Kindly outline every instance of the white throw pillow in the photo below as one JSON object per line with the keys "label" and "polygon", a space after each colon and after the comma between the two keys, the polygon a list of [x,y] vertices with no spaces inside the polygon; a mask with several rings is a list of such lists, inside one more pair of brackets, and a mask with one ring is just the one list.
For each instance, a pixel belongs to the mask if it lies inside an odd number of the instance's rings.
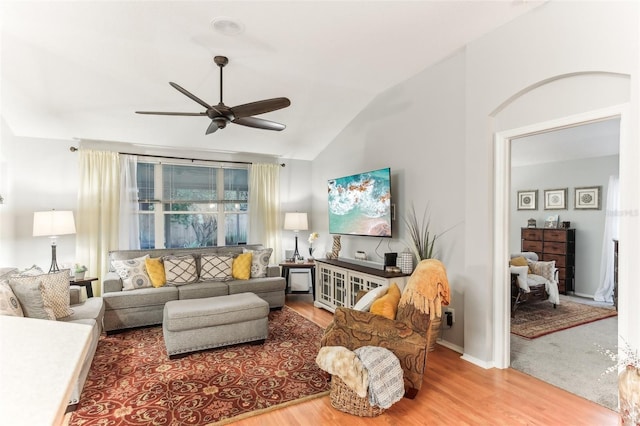
{"label": "white throw pillow", "polygon": [[[44,306],[49,307],[52,309],[56,319],[63,318],[73,314],[73,310],[70,307],[70,280],[69,282],[70,273],[68,269],[64,269],[57,272],[38,275],[21,275],[12,278],[12,281],[19,284],[24,284],[40,282],[43,288],[42,297],[44,300]],[[16,294],[19,300],[21,298]]]}
{"label": "white throw pillow", "polygon": [[259,278],[266,277],[268,272],[269,260],[273,250],[271,247],[266,249],[256,250],[251,250],[243,249],[243,253],[251,252],[252,254],[251,274],[251,278]]}
{"label": "white throw pillow", "polygon": [[163,258],[164,267],[165,269],[166,280],[167,284],[180,285],[191,283],[197,281],[198,277],[195,258],[191,255],[185,256],[167,256]]}
{"label": "white throw pillow", "polygon": [[369,291],[354,305],[352,309],[355,310],[369,312],[370,308],[374,301],[383,296],[387,293],[389,287],[388,285],[384,285],[375,288]]}
{"label": "white throw pillow", "polygon": [[233,257],[229,256],[209,255],[202,255],[200,258],[201,265],[200,274],[200,280],[203,281],[207,280],[216,281],[228,281],[232,279],[232,269]]}
{"label": "white throw pillow", "polygon": [[3,280],[5,281],[0,281],[0,315],[15,316],[20,317],[24,317],[24,314],[18,299],[9,285],[8,280]]}
{"label": "white throw pillow", "polygon": [[132,290],[142,288],[152,287],[151,280],[146,270],[145,259],[150,256],[146,255],[138,258],[123,260],[116,260],[112,261],[113,268],[123,281],[123,290]]}
{"label": "white throw pillow", "polygon": [[56,317],[51,306],[47,302],[47,300],[43,297],[44,289],[41,278],[26,276],[28,277],[15,277],[8,280],[12,290],[19,301],[25,317],[31,318],[46,319],[56,321]]}

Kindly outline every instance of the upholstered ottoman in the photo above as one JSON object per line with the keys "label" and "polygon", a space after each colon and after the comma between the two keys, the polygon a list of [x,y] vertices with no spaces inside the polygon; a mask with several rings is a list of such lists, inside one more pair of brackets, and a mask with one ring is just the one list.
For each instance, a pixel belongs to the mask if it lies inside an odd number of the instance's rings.
{"label": "upholstered ottoman", "polygon": [[163,315],[163,332],[165,343],[169,357],[190,352],[241,343],[266,339],[268,335],[268,325],[269,303],[252,293],[241,293],[237,294],[205,298],[168,301],[165,305]]}

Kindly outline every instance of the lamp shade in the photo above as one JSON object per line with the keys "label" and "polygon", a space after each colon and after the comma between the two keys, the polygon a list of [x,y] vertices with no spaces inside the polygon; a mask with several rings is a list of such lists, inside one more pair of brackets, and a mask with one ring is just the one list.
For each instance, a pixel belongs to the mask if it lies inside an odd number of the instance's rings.
{"label": "lamp shade", "polygon": [[292,230],[297,231],[304,230],[308,230],[308,226],[307,213],[301,213],[295,212],[297,213],[285,213],[284,230]]}
{"label": "lamp shade", "polygon": [[33,236],[56,236],[70,234],[74,234],[76,231],[74,222],[73,211],[62,211],[50,210],[52,211],[34,212],[33,232]]}

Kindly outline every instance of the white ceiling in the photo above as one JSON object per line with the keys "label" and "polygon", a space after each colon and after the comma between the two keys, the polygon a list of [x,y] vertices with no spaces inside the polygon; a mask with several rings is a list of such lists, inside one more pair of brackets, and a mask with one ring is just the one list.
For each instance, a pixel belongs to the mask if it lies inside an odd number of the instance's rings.
{"label": "white ceiling", "polygon": [[511,165],[515,167],[572,160],[583,158],[589,158],[613,155],[619,154],[620,129],[620,118],[615,118],[606,120],[587,123],[580,125],[562,129],[549,131],[512,140],[511,149]]}
{"label": "white ceiling", "polygon": [[[313,159],[376,95],[413,76],[482,35],[543,3],[539,1],[447,1],[150,1],[0,2],[1,46],[0,66],[1,114],[16,136],[55,139],[88,139],[177,148],[183,150],[214,150],[268,154],[286,158]],[[259,116],[288,125],[282,133],[233,125],[205,137],[209,120],[204,117],[142,116],[133,113],[138,110],[201,112],[203,108],[169,86],[171,80],[212,104],[219,102],[218,70],[212,59],[215,55],[228,56],[230,61],[224,72],[224,102],[228,107],[283,95],[291,99],[291,107]],[[212,30],[211,19],[221,16],[232,17],[245,25],[245,32],[237,36],[224,35]]]}

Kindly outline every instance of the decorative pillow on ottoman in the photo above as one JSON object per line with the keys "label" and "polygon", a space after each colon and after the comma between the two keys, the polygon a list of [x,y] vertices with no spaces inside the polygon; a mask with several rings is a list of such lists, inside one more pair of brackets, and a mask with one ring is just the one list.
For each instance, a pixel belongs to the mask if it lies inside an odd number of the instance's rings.
{"label": "decorative pillow on ottoman", "polygon": [[167,256],[163,258],[166,280],[168,284],[181,285],[191,283],[197,281],[198,277],[195,258],[190,255],[186,256]]}
{"label": "decorative pillow on ottoman", "polygon": [[271,247],[266,249],[256,250],[248,250],[244,249],[243,252],[246,253],[252,252],[251,272],[250,273],[251,278],[259,278],[266,277],[268,272],[269,260],[273,250]]}
{"label": "decorative pillow on ottoman", "polygon": [[145,261],[150,256],[146,255],[145,256],[137,258],[125,260],[116,260],[112,261],[112,265],[118,275],[119,275],[123,282],[123,290],[132,290],[142,288],[152,287],[151,281],[146,270]]}
{"label": "decorative pillow on ottoman", "polygon": [[0,281],[0,315],[14,316],[21,317],[25,317],[19,301],[12,290],[7,280],[3,281]]}
{"label": "decorative pillow on ottoman", "polygon": [[200,278],[203,282],[205,280],[220,281],[227,281],[232,280],[232,271],[233,257],[229,256],[209,255],[201,255],[201,263]]}

